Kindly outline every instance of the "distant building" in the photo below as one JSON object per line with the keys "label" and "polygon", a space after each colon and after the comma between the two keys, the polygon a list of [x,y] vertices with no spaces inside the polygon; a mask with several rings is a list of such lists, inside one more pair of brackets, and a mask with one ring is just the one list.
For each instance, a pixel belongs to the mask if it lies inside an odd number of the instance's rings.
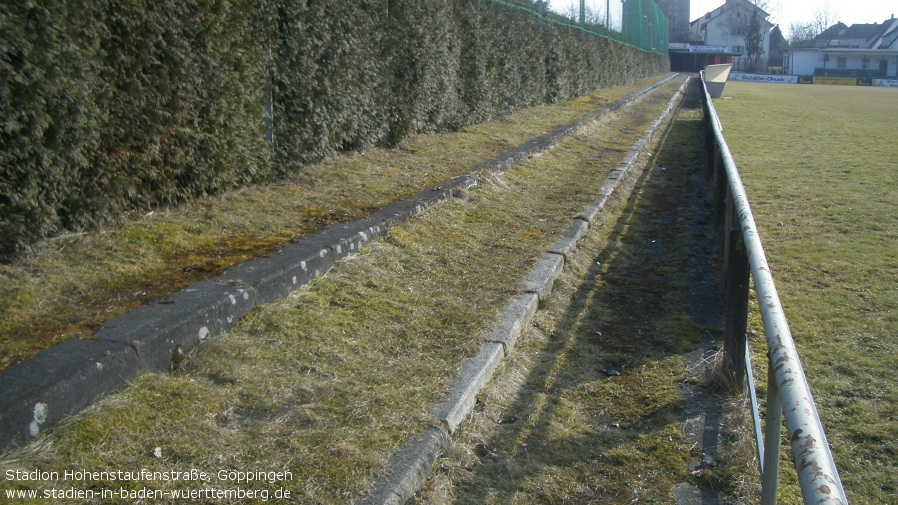
{"label": "distant building", "polygon": [[[732,63],[735,70],[749,70],[749,66],[761,70],[767,71],[771,39],[774,25],[768,21],[770,14],[758,7],[748,0],[727,0],[724,4],[688,24],[686,40],[671,40],[670,49],[671,68],[675,71],[697,71],[710,64]],[[762,54],[752,62],[746,51],[746,39],[753,15],[756,15],[762,43]],[[780,65],[781,57],[777,57],[776,66]]]}
{"label": "distant building", "polygon": [[882,23],[846,25],[842,23],[837,23],[816,37],[796,47],[789,48],[784,52],[783,63],[784,73],[805,76],[891,78],[898,77],[898,19],[893,17]]}
{"label": "distant building", "polygon": [[657,5],[668,19],[669,35],[669,42],[674,43],[682,43],[689,42],[689,24],[690,0],[655,0]]}
{"label": "distant building", "polygon": [[[690,23],[690,43],[697,45],[726,48],[724,52],[731,56],[736,71],[767,70],[771,31],[775,25],[768,20],[770,14],[748,0],[726,0],[725,4],[709,12]],[[753,16],[757,16],[758,28],[760,32],[762,51],[759,57],[754,62],[746,50],[747,41]]]}

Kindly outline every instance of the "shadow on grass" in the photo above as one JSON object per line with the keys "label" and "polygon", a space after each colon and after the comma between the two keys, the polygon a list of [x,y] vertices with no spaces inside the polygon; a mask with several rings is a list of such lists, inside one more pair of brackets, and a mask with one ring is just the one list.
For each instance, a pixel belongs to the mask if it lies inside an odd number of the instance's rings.
{"label": "shadow on grass", "polygon": [[717,493],[712,489],[719,424],[717,404],[703,391],[716,345],[714,340],[722,325],[710,233],[710,209],[704,202],[703,165],[699,104],[693,85],[681,111],[675,116],[647,169],[638,176],[631,196],[604,245],[593,246],[590,267],[551,328],[534,324],[541,334],[527,336],[544,342],[534,365],[494,437],[480,448],[484,466],[457,497],[459,501],[507,501],[519,494],[542,503],[630,503],[636,499],[651,502],[675,499],[676,503],[718,503]]}

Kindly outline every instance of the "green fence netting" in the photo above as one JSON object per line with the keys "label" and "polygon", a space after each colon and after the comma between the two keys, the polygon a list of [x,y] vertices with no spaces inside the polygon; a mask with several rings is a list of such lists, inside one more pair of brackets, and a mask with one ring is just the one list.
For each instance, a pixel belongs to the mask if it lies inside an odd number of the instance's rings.
{"label": "green fence netting", "polygon": [[626,44],[643,51],[662,55],[666,55],[668,50],[668,19],[653,0],[589,0],[582,2],[571,0],[567,12],[557,12],[551,8],[557,8],[556,4],[537,0],[489,0],[490,2],[525,11],[537,17],[542,22],[578,29],[588,35],[602,37]]}
{"label": "green fence netting", "polygon": [[651,0],[625,0],[623,3],[622,32],[625,42],[647,51],[654,52],[667,53],[669,32],[667,19],[655,3]]}

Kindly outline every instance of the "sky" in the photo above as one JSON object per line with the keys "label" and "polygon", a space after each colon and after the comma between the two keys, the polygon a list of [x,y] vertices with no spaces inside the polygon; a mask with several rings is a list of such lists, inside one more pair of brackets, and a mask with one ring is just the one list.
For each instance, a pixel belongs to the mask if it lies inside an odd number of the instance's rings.
{"label": "sky", "polygon": [[[779,25],[785,36],[789,36],[789,27],[791,23],[803,23],[812,21],[815,17],[815,12],[828,5],[830,12],[837,14],[836,19],[848,25],[860,23],[880,23],[890,18],[892,14],[898,15],[898,2],[894,0],[766,0],[768,7],[767,11],[771,13],[770,21]],[[690,20],[693,20],[723,4],[725,0],[691,0]],[[548,0],[551,9],[561,12],[567,12],[573,4],[579,8],[579,0]],[[585,0],[586,4],[604,12],[606,0]],[[620,0],[607,0],[612,4],[620,5]],[[616,11],[612,6],[612,12]]]}

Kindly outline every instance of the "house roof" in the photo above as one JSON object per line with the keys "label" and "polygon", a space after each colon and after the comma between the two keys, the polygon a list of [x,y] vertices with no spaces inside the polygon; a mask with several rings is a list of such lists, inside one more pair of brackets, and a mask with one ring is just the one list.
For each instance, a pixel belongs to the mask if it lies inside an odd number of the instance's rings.
{"label": "house roof", "polygon": [[865,23],[848,26],[840,22],[828,28],[815,38],[800,44],[800,48],[816,48],[837,47],[867,49],[898,49],[898,19],[893,18],[881,23],[875,23],[869,24]]}
{"label": "house roof", "polygon": [[881,26],[875,23],[873,24],[854,24],[848,27],[843,37],[845,39],[854,39],[867,40],[875,36],[879,32],[881,31]]}
{"label": "house roof", "polygon": [[881,31],[870,46],[875,49],[898,49],[898,20],[893,18],[883,23]]}

